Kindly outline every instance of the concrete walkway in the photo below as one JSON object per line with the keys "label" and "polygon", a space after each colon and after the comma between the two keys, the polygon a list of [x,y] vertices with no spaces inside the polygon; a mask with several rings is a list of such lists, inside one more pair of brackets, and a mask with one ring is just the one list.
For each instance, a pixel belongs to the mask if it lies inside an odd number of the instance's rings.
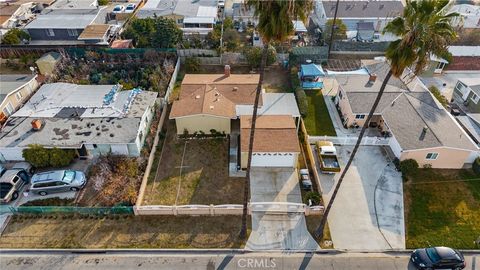
{"label": "concrete walkway", "polygon": [[[372,250],[405,249],[405,237],[403,195],[403,184],[400,173],[396,171],[394,165],[387,159],[385,150],[378,146],[365,146],[360,148],[354,161],[348,172],[338,193],[328,218],[333,244],[336,249],[359,250]],[[333,175],[321,175],[320,179],[323,198],[326,204],[330,199],[340,174]],[[345,165],[353,147],[337,147],[341,166]]]}
{"label": "concrete walkway", "polygon": [[[253,211],[251,216],[252,220],[252,231],[246,245],[246,249],[257,250],[316,250],[320,248],[307,230],[304,213],[274,213],[262,211]],[[251,202],[277,202],[300,203],[302,202],[300,189],[298,183],[298,178],[296,170],[292,168],[252,168],[250,185],[251,195]]]}

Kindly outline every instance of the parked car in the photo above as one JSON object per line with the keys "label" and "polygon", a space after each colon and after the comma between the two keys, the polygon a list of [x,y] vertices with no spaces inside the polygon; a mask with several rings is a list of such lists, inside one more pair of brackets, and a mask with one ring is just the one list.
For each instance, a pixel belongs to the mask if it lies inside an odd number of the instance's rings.
{"label": "parked car", "polygon": [[302,186],[303,189],[307,190],[311,190],[312,188],[312,182],[311,182],[309,173],[308,169],[300,169],[300,175]]}
{"label": "parked car", "polygon": [[447,247],[431,247],[427,248],[415,249],[411,255],[411,262],[415,265],[417,269],[453,269],[457,270],[464,269],[466,265],[464,257],[458,250]]}
{"label": "parked car", "polygon": [[38,173],[33,176],[31,180],[32,184],[30,187],[30,191],[34,193],[39,195],[44,196],[50,193],[62,192],[69,191],[77,191],[81,189],[85,186],[87,180],[85,175],[82,171],[64,170],[59,170],[55,171],[50,171],[46,172]]}
{"label": "parked car", "polygon": [[338,161],[336,148],[335,147],[332,142],[326,141],[319,141],[316,146],[320,163],[320,168],[322,173],[337,173],[341,171],[340,165]]}
{"label": "parked car", "polygon": [[136,4],[132,3],[131,3],[127,5],[124,12],[127,13],[132,13],[134,12],[136,8]]}
{"label": "parked car", "polygon": [[26,162],[17,162],[19,163],[15,163],[12,167],[12,169],[21,169],[25,170],[28,174],[33,175],[35,172],[36,168],[31,165],[30,163]]}
{"label": "parked car", "polygon": [[113,9],[113,13],[121,13],[125,11],[125,6],[121,5],[116,5]]}
{"label": "parked car", "polygon": [[28,174],[25,170],[21,169],[13,169],[9,170],[6,170],[0,178],[0,203],[8,203],[15,200],[19,197],[19,193],[24,185],[29,182],[29,178]]}

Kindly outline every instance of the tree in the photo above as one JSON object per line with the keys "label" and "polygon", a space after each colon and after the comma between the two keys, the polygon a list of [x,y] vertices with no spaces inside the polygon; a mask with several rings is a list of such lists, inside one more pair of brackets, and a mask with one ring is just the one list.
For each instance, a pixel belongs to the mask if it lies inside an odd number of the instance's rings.
{"label": "tree", "polygon": [[4,35],[2,40],[2,44],[9,45],[16,45],[20,44],[23,40],[28,40],[28,42],[31,38],[29,34],[21,29],[20,29],[15,28],[11,29]]}
{"label": "tree", "polygon": [[[260,67],[261,63],[262,55],[262,48],[258,47],[246,47],[244,51],[245,56],[247,60],[247,61],[252,68],[256,68]],[[270,46],[268,49],[268,53],[266,62],[266,66],[274,64],[276,60],[276,52],[274,47]]]}
{"label": "tree", "polygon": [[28,146],[28,148],[24,149],[22,153],[22,155],[24,159],[35,167],[39,168],[49,166],[50,162],[50,158],[49,154],[48,149],[46,149],[41,145],[35,144],[33,144]]}
{"label": "tree", "polygon": [[390,63],[390,68],[383,81],[380,89],[369,113],[359,135],[356,143],[335,187],[334,191],[322,217],[319,227],[315,230],[315,236],[320,239],[323,238],[323,233],[327,218],[343,180],[357,152],[363,137],[371,119],[380,101],[391,75],[400,78],[406,68],[413,67],[413,71],[415,75],[422,73],[428,62],[430,55],[441,55],[447,51],[447,47],[456,37],[456,33],[451,21],[460,15],[457,13],[448,13],[449,7],[449,0],[419,0],[417,1],[407,0],[405,8],[401,17],[397,17],[386,25],[384,33],[388,32],[400,38],[389,45],[386,52],[386,57]]}
{"label": "tree", "polygon": [[63,167],[69,165],[72,161],[75,158],[76,154],[75,150],[71,149],[64,149],[54,148],[49,150],[49,165],[53,167]]}
{"label": "tree", "polygon": [[179,44],[182,39],[182,31],[173,20],[161,17],[156,17],[152,18],[141,19],[135,18],[130,23],[123,34],[123,37],[129,39],[133,39],[137,47],[146,48],[175,48],[177,44]]}
{"label": "tree", "polygon": [[223,42],[226,47],[227,51],[235,51],[239,45],[240,41],[240,37],[238,33],[239,32],[234,29],[226,29],[228,30],[224,30],[223,41]]}
{"label": "tree", "polygon": [[[334,40],[339,40],[346,39],[347,37],[346,33],[347,29],[347,27],[341,19],[336,19],[334,29],[334,37],[333,35]],[[333,23],[333,19],[329,19],[326,23],[323,37],[326,42],[330,44]]]}
{"label": "tree", "polygon": [[255,15],[258,19],[258,23],[257,28],[263,39],[264,45],[260,64],[259,81],[257,86],[253,110],[252,119],[249,142],[247,167],[246,176],[246,181],[244,191],[243,206],[242,225],[240,233],[241,238],[246,238],[247,220],[247,211],[249,196],[249,191],[251,167],[255,129],[260,95],[264,77],[264,69],[267,63],[267,58],[270,42],[275,41],[284,42],[294,31],[292,20],[302,19],[305,22],[313,6],[312,0],[273,0],[269,1],[259,0],[247,0],[246,5],[255,9]]}

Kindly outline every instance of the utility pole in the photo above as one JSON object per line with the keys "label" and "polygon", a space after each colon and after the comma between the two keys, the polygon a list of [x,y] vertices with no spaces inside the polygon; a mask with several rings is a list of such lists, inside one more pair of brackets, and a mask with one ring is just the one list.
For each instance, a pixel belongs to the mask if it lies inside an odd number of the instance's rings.
{"label": "utility pole", "polygon": [[332,46],[333,48],[334,33],[336,25],[336,22],[338,10],[339,4],[339,0],[337,0],[334,14],[334,18],[332,23],[331,32],[330,41],[328,51],[328,58],[330,58],[331,50]]}
{"label": "utility pole", "polygon": [[222,20],[221,29],[220,46],[220,64],[222,65],[223,46],[223,36],[224,28],[225,12],[225,8],[223,8],[222,13]]}

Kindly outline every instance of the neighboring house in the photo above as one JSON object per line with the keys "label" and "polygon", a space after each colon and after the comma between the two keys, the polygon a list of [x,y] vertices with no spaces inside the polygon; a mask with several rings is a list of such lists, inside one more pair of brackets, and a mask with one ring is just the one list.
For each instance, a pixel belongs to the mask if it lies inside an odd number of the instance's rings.
{"label": "neighboring house", "polygon": [[249,7],[242,2],[240,3],[235,3],[232,5],[233,13],[232,17],[233,21],[239,24],[239,27],[242,23],[241,27],[245,28],[247,24],[250,25],[257,25],[258,23],[258,18],[255,17],[255,11],[253,7]]}
{"label": "neighboring house", "polygon": [[196,34],[205,35],[212,31],[217,20],[218,6],[217,0],[200,0],[194,1],[172,0],[149,0],[146,4],[137,11],[136,16],[139,18],[151,18],[155,16],[173,19],[185,34]]}
{"label": "neighboring house", "polygon": [[444,70],[450,72],[467,71],[480,71],[480,46],[450,46],[448,50],[452,54],[453,58],[452,62]]}
{"label": "neighboring house", "polygon": [[[408,87],[398,79],[392,78],[391,82],[388,83],[386,89],[369,125],[379,130],[383,136],[389,137],[389,145],[395,156],[401,160],[410,159],[415,159],[421,166],[430,165],[434,168],[442,168],[459,169],[471,163],[480,153],[478,147],[451,115],[436,101],[429,91],[421,87]],[[335,100],[346,127],[362,126],[376,97],[382,83],[383,76],[374,77],[367,75],[338,75],[336,78],[339,85],[339,90]]]}
{"label": "neighboring house", "polygon": [[0,75],[0,125],[3,125],[7,118],[15,112],[18,108],[22,106],[25,102],[38,87],[39,85],[38,81],[36,80],[37,76],[29,74],[13,74],[11,75]]}
{"label": "neighboring house", "polygon": [[47,6],[55,0],[17,0],[15,1],[0,1],[0,36],[2,36],[9,30],[13,28],[21,28],[35,17],[35,14],[39,13],[45,6]]}
{"label": "neighboring house", "polygon": [[[347,32],[355,32],[354,37],[358,29],[358,23],[373,23],[375,31],[377,35],[375,38],[377,39],[388,22],[402,13],[404,7],[401,1],[376,1],[360,0],[358,1],[339,1],[337,16],[337,18],[342,20],[347,27]],[[325,26],[327,21],[334,18],[336,4],[337,0],[325,0],[323,1],[315,1],[314,13],[311,17],[314,23],[323,29]]]}
{"label": "neighboring house", "polygon": [[[208,134],[214,131],[229,134],[232,139],[240,135],[240,158],[238,166],[242,168],[246,167],[245,158],[245,136],[248,122],[252,115],[256,89],[259,78],[258,74],[227,74],[189,74],[185,75],[180,92],[179,100],[174,101],[169,118],[175,120],[178,135],[191,134],[202,132]],[[259,102],[258,114],[260,119],[257,123],[257,127],[265,130],[259,132],[255,137],[255,153],[259,154],[254,157],[253,166],[284,166],[295,167],[299,150],[290,144],[298,144],[296,132],[300,115],[293,93],[262,93]],[[276,128],[283,131],[275,132]],[[288,142],[284,140],[294,140]]]}
{"label": "neighboring house", "polygon": [[115,24],[116,22],[112,20],[112,24],[107,23],[108,19],[107,7],[99,7],[96,0],[79,0],[77,1],[63,0],[56,2],[44,10],[33,20],[25,26],[25,30],[31,35],[31,45],[54,44],[66,45],[87,44],[95,44],[106,45],[113,38],[120,27]]}
{"label": "neighboring house", "polygon": [[450,12],[456,12],[460,14],[461,18],[456,19],[455,22],[454,22],[456,26],[461,27],[467,29],[476,28],[480,28],[480,6],[476,5],[465,4],[461,4],[459,5],[455,5],[451,8]]}
{"label": "neighboring house", "polygon": [[458,79],[454,89],[454,100],[463,102],[463,104],[469,112],[474,113],[480,113],[480,77],[478,78],[462,78]]}
{"label": "neighboring house", "polygon": [[138,89],[121,91],[121,85],[79,85],[67,83],[54,83],[43,85],[22,108],[12,115],[0,133],[0,161],[23,160],[22,151],[32,144],[40,144],[47,148],[75,149],[80,157],[88,157],[112,153],[131,156],[139,156],[154,114],[154,107],[157,96],[157,92],[143,91]]}

